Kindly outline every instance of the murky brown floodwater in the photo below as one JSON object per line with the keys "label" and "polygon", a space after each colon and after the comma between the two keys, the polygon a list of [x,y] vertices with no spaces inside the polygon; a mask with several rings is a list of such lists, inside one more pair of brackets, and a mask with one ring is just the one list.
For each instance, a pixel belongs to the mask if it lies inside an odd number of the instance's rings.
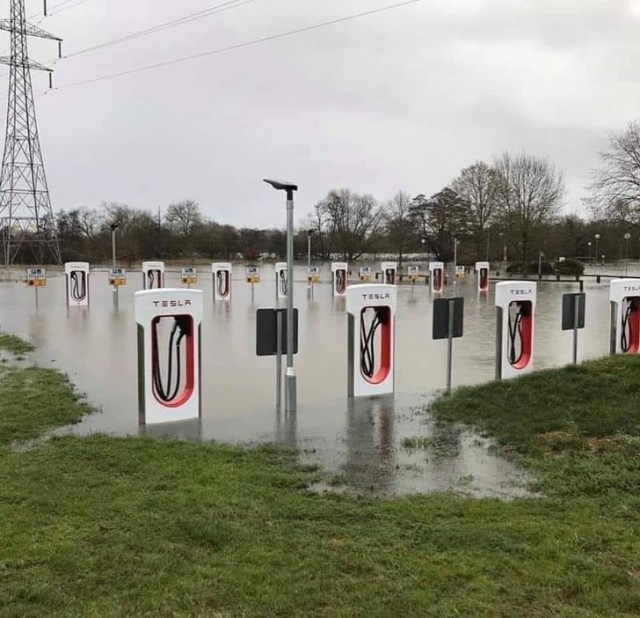
{"label": "murky brown floodwater", "polygon": [[[298,412],[294,420],[274,412],[275,359],[255,356],[255,309],[276,306],[272,265],[262,267],[262,283],[255,286],[255,301],[251,302],[251,286],[244,282],[244,270],[236,267],[231,303],[213,303],[211,275],[201,273],[198,287],[204,290],[205,308],[202,330],[203,415],[200,423],[145,428],[145,433],[246,443],[273,442],[299,447],[307,461],[319,461],[330,473],[346,479],[360,490],[394,494],[453,489],[476,495],[503,496],[520,494],[523,475],[512,465],[495,455],[486,442],[469,431],[454,427],[437,427],[420,409],[446,384],[446,342],[431,340],[432,299],[426,285],[399,285],[396,327],[396,397],[349,401],[347,397],[347,322],[344,300],[331,297],[329,266],[322,267],[323,283],[316,286],[314,301],[306,299],[306,269],[296,268],[295,303],[300,312],[300,352],[295,361],[298,378]],[[72,430],[81,433],[97,431],[124,434],[138,434],[137,393],[137,354],[132,294],[142,287],[142,274],[129,272],[128,286],[120,290],[120,309],[114,310],[106,272],[91,273],[91,307],[87,310],[65,307],[65,276],[49,274],[48,287],[40,290],[37,310],[34,290],[21,283],[0,283],[1,328],[25,337],[37,345],[36,362],[66,371],[79,389],[101,410]],[[465,296],[465,336],[454,343],[453,386],[488,381],[494,378],[495,316],[492,288],[488,298],[479,298],[471,276],[454,291]],[[578,289],[577,284],[544,283],[539,284],[535,339],[535,367],[544,368],[563,365],[571,361],[572,333],[560,331],[561,295]],[[587,325],[580,338],[579,359],[594,358],[608,354],[608,284],[594,281],[587,282]],[[402,447],[403,439],[419,435],[432,436],[428,448],[411,450]],[[180,287],[178,272],[167,273],[166,286]]]}

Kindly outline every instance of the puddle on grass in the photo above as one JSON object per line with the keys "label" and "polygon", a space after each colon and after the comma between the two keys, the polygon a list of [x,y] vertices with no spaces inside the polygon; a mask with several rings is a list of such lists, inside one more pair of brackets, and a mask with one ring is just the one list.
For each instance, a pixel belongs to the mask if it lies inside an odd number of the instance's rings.
{"label": "puddle on grass", "polygon": [[[255,355],[255,312],[259,308],[276,306],[273,267],[266,264],[253,301],[241,268],[236,266],[231,303],[213,303],[211,274],[201,275],[199,286],[204,291],[205,309],[202,330],[203,415],[200,421],[138,428],[136,338],[133,311],[133,293],[142,287],[142,274],[129,272],[128,286],[120,290],[119,310],[114,309],[106,272],[91,272],[91,308],[66,308],[64,276],[49,272],[48,287],[40,289],[36,308],[34,290],[14,281],[19,275],[0,276],[0,320],[3,329],[29,339],[38,348],[29,361],[63,370],[100,412],[61,432],[159,436],[254,445],[270,442],[300,449],[302,463],[320,464],[330,487],[347,484],[358,492],[385,495],[404,495],[420,492],[451,491],[474,496],[514,497],[526,494],[527,475],[497,453],[489,442],[463,427],[436,425],[422,410],[445,383],[446,342],[431,340],[432,298],[426,285],[399,285],[396,325],[396,398],[347,399],[346,317],[344,299],[333,299],[329,283],[317,285],[313,300],[306,299],[306,269],[296,268],[295,303],[300,313],[300,351],[295,360],[298,383],[298,412],[292,417],[274,412],[275,360]],[[454,343],[453,385],[475,384],[494,379],[495,313],[492,297],[477,296],[474,277],[455,287],[455,295],[465,296],[465,336]],[[536,331],[536,368],[564,365],[571,359],[572,334],[560,331],[561,294],[578,289],[576,285],[544,282],[539,286]],[[587,283],[587,325],[580,338],[580,358],[592,358],[608,354],[608,289],[606,284]],[[180,287],[178,270],[166,273],[168,287]],[[331,281],[328,266],[322,268],[323,282]]]}

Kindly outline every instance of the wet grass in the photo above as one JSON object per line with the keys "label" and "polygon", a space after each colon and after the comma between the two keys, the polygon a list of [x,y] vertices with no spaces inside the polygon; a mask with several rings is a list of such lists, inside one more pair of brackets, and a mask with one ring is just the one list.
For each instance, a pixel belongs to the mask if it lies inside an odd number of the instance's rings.
{"label": "wet grass", "polygon": [[14,335],[6,333],[0,333],[0,349],[1,349],[16,355],[23,355],[33,351],[35,347],[30,343]]}
{"label": "wet grass", "polygon": [[0,333],[0,348],[8,354],[0,365],[0,445],[7,445],[17,441],[24,441],[40,437],[48,430],[77,422],[89,411],[87,404],[83,402],[79,394],[72,389],[66,377],[55,370],[37,367],[23,368],[12,366],[12,359],[19,361],[25,360],[23,354],[33,351],[33,345],[13,335]]}
{"label": "wet grass", "polygon": [[[308,492],[306,486],[319,478],[317,471],[297,467],[293,452],[266,447],[250,450],[221,445],[100,436],[55,438],[29,450],[0,449],[0,616],[457,616],[637,616],[640,612],[640,469],[640,452],[635,434],[640,407],[627,404],[636,422],[615,411],[607,425],[595,417],[581,425],[579,414],[557,425],[546,405],[537,406],[533,395],[518,413],[541,416],[539,422],[510,419],[514,410],[505,407],[501,424],[497,417],[503,385],[479,387],[473,412],[473,390],[462,391],[434,407],[440,417],[499,429],[494,433],[524,461],[538,461],[536,468],[549,491],[547,498],[508,501],[467,499],[447,494],[388,500]],[[627,394],[634,400],[640,366],[635,360],[619,359],[589,365],[576,379],[585,383],[605,370],[615,389],[628,379]],[[509,400],[530,389],[524,380],[508,384]],[[573,386],[555,401],[568,405]],[[51,407],[43,402],[41,414],[48,418]]]}

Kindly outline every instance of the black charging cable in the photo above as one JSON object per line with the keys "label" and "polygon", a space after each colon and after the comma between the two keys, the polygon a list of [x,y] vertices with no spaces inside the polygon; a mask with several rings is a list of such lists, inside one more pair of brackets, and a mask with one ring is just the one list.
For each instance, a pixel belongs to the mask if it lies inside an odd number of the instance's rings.
{"label": "black charging cable", "polygon": [[631,316],[637,308],[635,299],[629,300],[625,299],[627,304],[623,314],[622,323],[621,342],[621,349],[623,353],[627,353],[630,349],[632,344],[631,337]]}
{"label": "black charging cable", "polygon": [[82,271],[73,271],[70,273],[71,285],[71,297],[74,301],[79,302],[84,300],[86,296],[86,274]]}
{"label": "black charging cable", "polygon": [[216,279],[218,295],[223,297],[227,295],[229,288],[229,272],[225,270],[219,270],[216,274]]}
{"label": "black charging cable", "polygon": [[521,360],[524,353],[522,320],[528,313],[523,303],[516,303],[517,309],[514,318],[509,309],[508,322],[509,343],[508,360],[511,365],[515,365]]}
{"label": "black charging cable", "polygon": [[366,378],[370,379],[374,376],[375,370],[375,360],[376,356],[375,345],[375,336],[379,327],[386,322],[385,313],[384,308],[374,308],[375,315],[368,326],[365,317],[365,311],[361,311],[360,326],[360,360],[361,372]]}
{"label": "black charging cable", "polygon": [[287,275],[286,271],[282,270],[280,271],[279,272],[279,284],[280,286],[281,294],[286,296],[287,295],[288,285]]}
{"label": "black charging cable", "polygon": [[175,400],[178,395],[182,379],[182,367],[181,344],[184,337],[190,335],[190,319],[185,316],[176,316],[169,337],[167,352],[166,386],[163,380],[160,365],[160,358],[158,340],[158,330],[162,317],[153,318],[151,327],[152,363],[152,381],[154,391],[159,400],[165,403],[170,403]]}
{"label": "black charging cable", "polygon": [[346,288],[346,273],[344,270],[340,269],[335,272],[336,284],[336,290],[338,294],[343,294]]}

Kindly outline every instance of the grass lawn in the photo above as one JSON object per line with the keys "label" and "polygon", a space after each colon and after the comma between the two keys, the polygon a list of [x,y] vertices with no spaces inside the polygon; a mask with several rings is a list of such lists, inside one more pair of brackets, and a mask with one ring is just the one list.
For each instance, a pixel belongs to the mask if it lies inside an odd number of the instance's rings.
{"label": "grass lawn", "polygon": [[433,414],[444,420],[477,425],[536,473],[544,498],[507,501],[463,498],[447,494],[388,500],[310,493],[304,489],[320,473],[295,466],[295,453],[268,447],[249,450],[221,445],[100,436],[56,438],[28,449],[13,449],[11,442],[79,418],[87,411],[62,378],[40,381],[41,369],[4,369],[39,387],[23,389],[29,401],[11,395],[14,385],[0,373],[0,559],[0,616],[534,616],[639,616],[640,612],[640,364],[639,358],[616,358],[460,391],[434,405]]}

